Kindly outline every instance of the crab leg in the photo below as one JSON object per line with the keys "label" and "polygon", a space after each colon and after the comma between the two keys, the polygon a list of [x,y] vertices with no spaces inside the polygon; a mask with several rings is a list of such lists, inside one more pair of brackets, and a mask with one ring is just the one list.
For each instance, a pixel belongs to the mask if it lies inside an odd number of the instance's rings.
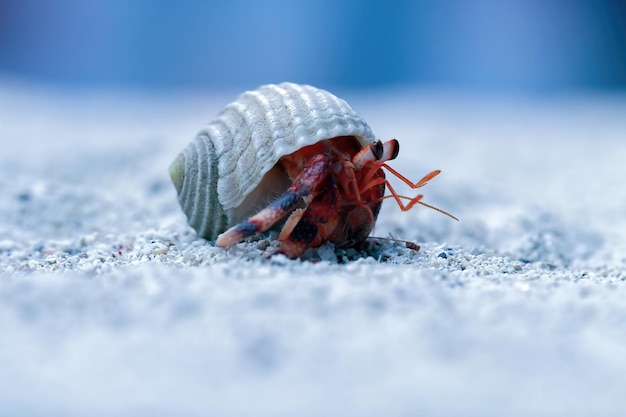
{"label": "crab leg", "polygon": [[331,162],[330,157],[326,154],[319,154],[312,157],[306,164],[303,170],[286,192],[256,214],[248,219],[232,227],[217,237],[216,245],[222,247],[229,247],[246,238],[255,234],[264,232],[274,225],[280,219],[293,210],[301,199],[311,194],[327,177]]}
{"label": "crab leg", "polygon": [[[422,201],[423,195],[418,195],[412,198],[400,195],[395,191],[391,184],[385,177],[372,179],[380,167],[384,168],[413,189],[421,188],[427,184],[433,178],[440,174],[441,170],[435,170],[429,173],[415,183],[411,182],[410,180],[388,165],[385,162],[396,158],[399,152],[399,143],[395,138],[382,144],[382,152],[378,149],[380,146],[380,142],[375,142],[355,155],[352,162],[357,166],[357,158],[364,167],[368,163],[373,163],[373,167],[369,171],[362,180],[360,187],[361,192],[367,189],[383,183],[386,185],[391,194],[382,198],[394,198],[398,205],[402,211],[407,211],[417,204],[430,208],[454,219],[458,221],[458,218],[443,210]],[[406,199],[410,202],[405,206],[400,199]]]}
{"label": "crab leg", "polygon": [[[348,199],[359,200],[362,192],[377,185],[385,182],[384,176],[372,181],[372,177],[378,172],[380,167],[384,165],[384,162],[397,158],[399,150],[399,142],[395,139],[383,143],[380,141],[376,141],[369,144],[352,157],[351,161],[346,161],[342,164],[343,168],[337,173],[339,182],[347,193]],[[355,171],[361,171],[366,170],[365,176],[357,182],[355,175]]]}
{"label": "crab leg", "polygon": [[326,242],[337,226],[339,219],[339,209],[342,200],[337,183],[334,177],[328,176],[324,184],[323,191],[316,196],[305,209],[294,212],[290,217],[279,237],[280,244],[279,252],[291,258],[300,257],[308,248],[317,247]]}
{"label": "crab leg", "polygon": [[432,179],[442,172],[439,170],[435,170],[431,172],[426,175],[416,183],[412,183],[410,180],[400,173],[386,164],[381,165],[395,176],[401,180],[413,189],[421,188],[426,185],[428,181]]}

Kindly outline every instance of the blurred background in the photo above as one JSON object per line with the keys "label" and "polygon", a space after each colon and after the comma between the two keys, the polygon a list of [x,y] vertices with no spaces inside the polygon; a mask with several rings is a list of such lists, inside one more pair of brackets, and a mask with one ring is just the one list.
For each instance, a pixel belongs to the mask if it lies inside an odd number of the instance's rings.
{"label": "blurred background", "polygon": [[416,87],[498,91],[546,92],[623,89],[626,85],[626,2],[622,0],[587,1],[575,0],[438,0],[428,1],[296,0],[165,1],[143,0],[52,0],[48,1],[0,0],[0,76],[4,79],[33,81],[73,88],[162,89],[226,89],[253,88],[260,84],[288,80],[332,88],[336,87],[362,89],[409,86]]}

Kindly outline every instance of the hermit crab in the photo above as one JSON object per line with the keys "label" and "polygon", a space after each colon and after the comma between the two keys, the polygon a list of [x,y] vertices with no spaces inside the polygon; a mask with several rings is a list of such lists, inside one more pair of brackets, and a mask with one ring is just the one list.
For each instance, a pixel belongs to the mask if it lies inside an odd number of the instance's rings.
{"label": "hermit crab", "polygon": [[[283,224],[279,237],[279,252],[291,258],[299,257],[309,248],[331,242],[337,245],[353,245],[366,239],[374,226],[384,198],[393,198],[404,212],[417,203],[448,214],[421,201],[422,195],[411,198],[397,194],[386,178],[383,168],[414,189],[422,187],[441,171],[433,171],[414,183],[387,165],[399,153],[399,142],[394,139],[384,142],[376,139],[368,125],[347,103],[328,92],[308,85],[284,83],[276,85],[266,85],[243,94],[220,113],[216,119],[207,125],[171,164],[170,175],[178,194],[178,200],[191,225],[201,237],[215,241],[217,246],[228,247],[252,235],[264,232],[276,225]],[[387,187],[391,195],[384,195]]]}

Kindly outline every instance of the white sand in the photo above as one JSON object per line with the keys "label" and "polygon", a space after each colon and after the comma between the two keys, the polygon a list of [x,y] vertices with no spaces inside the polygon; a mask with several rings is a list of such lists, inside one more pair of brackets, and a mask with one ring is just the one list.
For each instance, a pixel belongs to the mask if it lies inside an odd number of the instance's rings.
{"label": "white sand", "polygon": [[235,95],[147,96],[96,93],[71,95],[5,82],[0,85],[0,369],[0,416],[266,416],[503,416],[617,416],[626,414],[626,246],[623,238],[626,234],[626,96],[579,96],[529,99],[398,92],[344,95],[365,117],[380,138],[398,137],[402,152],[393,166],[415,180],[436,167],[444,172],[424,189],[425,200],[459,216],[459,223],[422,207],[403,213],[386,200],[374,234],[412,240],[423,246],[419,253],[387,241],[367,256],[326,247],[307,255],[319,263],[266,256],[276,247],[271,235],[226,251],[194,236],[180,210],[166,170],[170,162],[202,126]]}

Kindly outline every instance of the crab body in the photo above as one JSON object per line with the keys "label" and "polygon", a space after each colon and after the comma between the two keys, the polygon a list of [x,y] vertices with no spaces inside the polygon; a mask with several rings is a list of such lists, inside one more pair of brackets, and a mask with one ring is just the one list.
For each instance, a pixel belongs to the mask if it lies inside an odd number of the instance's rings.
{"label": "crab body", "polygon": [[330,242],[340,245],[350,245],[365,239],[373,229],[387,186],[403,210],[407,210],[421,199],[421,195],[414,197],[406,207],[391,187],[382,169],[386,168],[412,187],[417,188],[436,175],[437,170],[414,185],[384,163],[397,157],[399,146],[395,139],[384,143],[376,140],[369,127],[347,103],[326,91],[311,86],[284,83],[277,85],[267,85],[245,93],[223,110],[213,122],[209,123],[170,165],[170,175],[178,193],[178,200],[191,225],[201,237],[216,241],[217,246],[228,247],[250,236],[285,222],[279,237],[279,251],[293,258],[302,255],[306,249]]}
{"label": "crab body", "polygon": [[[316,247],[328,241],[340,245],[350,245],[365,239],[372,230],[381,205],[385,190],[384,180],[385,176],[376,157],[373,153],[368,156],[375,159],[359,167],[356,156],[374,149],[370,144],[364,149],[354,137],[340,137],[321,141],[281,158],[279,164],[287,172],[292,184],[285,193],[249,219],[238,224],[219,236],[216,243],[220,246],[229,246],[249,236],[266,230],[289,213],[289,217],[279,237],[280,251],[290,257],[297,257],[310,247]],[[305,208],[297,208],[301,200],[305,202]],[[375,142],[381,150],[383,145],[379,142]]]}

